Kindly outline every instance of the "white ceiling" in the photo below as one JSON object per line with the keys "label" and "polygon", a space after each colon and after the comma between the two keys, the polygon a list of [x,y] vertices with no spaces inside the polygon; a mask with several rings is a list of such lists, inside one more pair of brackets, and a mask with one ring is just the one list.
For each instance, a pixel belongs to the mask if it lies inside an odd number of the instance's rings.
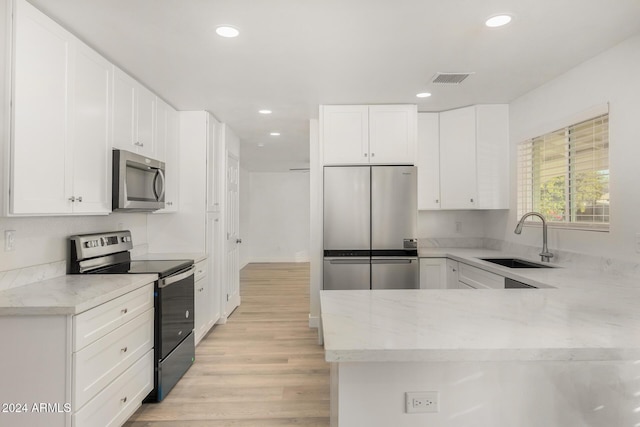
{"label": "white ceiling", "polygon": [[[477,103],[497,103],[510,101],[640,31],[640,0],[248,0],[30,0],[32,3],[138,79],[179,110],[207,110],[232,127],[241,139],[241,164],[251,171],[280,171],[309,166],[308,120],[317,117],[319,104],[417,103],[420,111],[439,111]],[[458,87],[430,85],[431,77],[437,72],[476,72]],[[500,11],[515,15],[511,24],[498,30],[484,27],[484,19]],[[230,24],[240,29],[240,37],[225,40],[214,33],[216,25]],[[418,91],[432,91],[433,97],[421,100],[414,96]],[[258,115],[257,110],[264,108],[274,110],[271,116]],[[280,131],[281,137],[268,136],[271,131]]]}

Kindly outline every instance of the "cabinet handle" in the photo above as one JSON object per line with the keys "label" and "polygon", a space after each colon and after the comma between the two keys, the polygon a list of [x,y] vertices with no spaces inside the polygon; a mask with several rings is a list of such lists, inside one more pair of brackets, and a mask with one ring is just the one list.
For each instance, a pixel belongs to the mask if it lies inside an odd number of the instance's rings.
{"label": "cabinet handle", "polygon": [[173,202],[168,202],[166,203],[168,206],[172,206],[173,204]]}
{"label": "cabinet handle", "polygon": [[474,201],[473,197],[472,199],[471,197],[470,202],[473,203]]}
{"label": "cabinet handle", "polygon": [[371,155],[371,157],[374,157],[375,155],[376,154],[372,152]]}
{"label": "cabinet handle", "polygon": [[133,144],[140,147],[142,147],[144,146],[144,144],[138,141]]}
{"label": "cabinet handle", "polygon": [[127,314],[128,310],[126,307],[125,309],[121,310],[121,314]]}
{"label": "cabinet handle", "polygon": [[439,203],[439,199],[436,199],[435,202],[436,204]]}
{"label": "cabinet handle", "polygon": [[123,398],[119,400],[123,403],[126,403],[127,402],[127,398],[126,396]]}
{"label": "cabinet handle", "polygon": [[367,157],[368,155],[368,153],[364,153],[364,157]]}
{"label": "cabinet handle", "polygon": [[77,199],[73,196],[68,199],[68,200],[72,202],[75,202],[76,200]]}
{"label": "cabinet handle", "polygon": [[457,270],[454,268],[452,268],[452,272],[456,272]]}
{"label": "cabinet handle", "polygon": [[77,200],[78,202],[82,202],[83,200],[82,201],[82,196],[79,196]]}
{"label": "cabinet handle", "polygon": [[128,349],[129,348],[125,346],[125,347],[120,350],[124,353],[126,353]]}

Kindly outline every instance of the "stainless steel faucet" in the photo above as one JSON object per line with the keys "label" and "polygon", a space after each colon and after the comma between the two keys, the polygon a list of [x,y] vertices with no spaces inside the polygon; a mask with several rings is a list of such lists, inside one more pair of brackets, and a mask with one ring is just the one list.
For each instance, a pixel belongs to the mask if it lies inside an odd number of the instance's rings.
{"label": "stainless steel faucet", "polygon": [[542,222],[543,230],[543,246],[542,251],[539,255],[541,256],[541,261],[545,262],[549,262],[554,255],[553,253],[549,252],[547,245],[547,226],[545,218],[543,215],[537,212],[529,212],[524,214],[518,223],[514,231],[515,234],[521,234],[525,219],[531,216],[536,216],[540,218]]}

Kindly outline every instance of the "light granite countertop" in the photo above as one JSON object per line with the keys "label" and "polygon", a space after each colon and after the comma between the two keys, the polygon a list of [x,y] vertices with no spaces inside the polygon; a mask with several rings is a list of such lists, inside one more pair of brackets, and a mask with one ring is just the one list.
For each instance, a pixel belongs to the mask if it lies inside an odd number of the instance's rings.
{"label": "light granite countertop", "polygon": [[15,315],[74,315],[90,309],[132,291],[156,280],[157,274],[117,274],[115,275],[67,275],[5,290],[0,292],[0,316]]}
{"label": "light granite countertop", "polygon": [[419,257],[446,257],[533,285],[546,286],[540,289],[447,289],[348,291],[321,291],[321,311],[326,360],[332,362],[397,361],[559,361],[576,360],[591,361],[640,359],[640,283],[634,279],[617,275],[555,264],[558,268],[513,270],[480,260],[481,257],[508,257],[512,254],[485,249],[430,248],[419,250]]}

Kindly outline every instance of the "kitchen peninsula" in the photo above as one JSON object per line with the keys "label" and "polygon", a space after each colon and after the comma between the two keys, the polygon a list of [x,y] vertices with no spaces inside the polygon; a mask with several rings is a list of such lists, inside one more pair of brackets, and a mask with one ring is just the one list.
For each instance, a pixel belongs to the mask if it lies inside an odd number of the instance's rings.
{"label": "kitchen peninsula", "polygon": [[[437,426],[588,426],[638,425],[640,414],[637,410],[640,371],[640,313],[637,308],[640,292],[636,280],[588,270],[571,268],[525,269],[515,273],[503,267],[492,267],[477,257],[506,255],[495,251],[463,249],[421,251],[421,257],[445,257],[511,276],[526,283],[547,286],[539,289],[478,289],[351,291],[322,291],[321,310],[326,360],[332,364],[331,377],[332,426],[368,425]],[[438,413],[407,413],[405,392],[437,392]]]}

